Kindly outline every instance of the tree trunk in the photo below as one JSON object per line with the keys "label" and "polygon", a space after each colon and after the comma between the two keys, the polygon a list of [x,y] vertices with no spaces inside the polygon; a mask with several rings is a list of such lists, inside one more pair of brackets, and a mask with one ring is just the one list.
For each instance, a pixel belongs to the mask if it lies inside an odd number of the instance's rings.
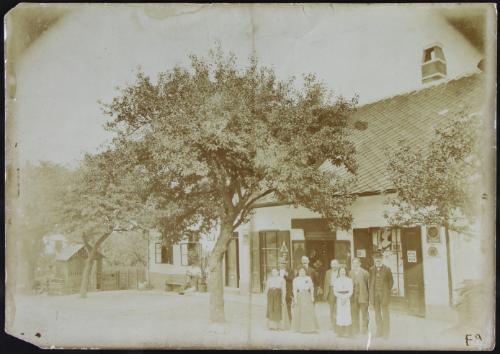
{"label": "tree trunk", "polygon": [[209,318],[212,323],[225,323],[224,304],[224,297],[223,299],[224,288],[222,264],[223,256],[227,248],[228,243],[232,235],[232,222],[226,222],[228,221],[222,223],[220,232],[214,248],[209,258],[209,271],[208,286],[210,299],[209,314]]}
{"label": "tree trunk", "polygon": [[213,267],[211,269],[209,280],[210,303],[209,312],[209,318],[212,323],[225,323],[224,302],[223,294],[224,290],[223,278],[222,265],[222,257],[218,257],[220,258],[216,262],[217,264]]}
{"label": "tree trunk", "polygon": [[97,259],[97,254],[99,249],[101,245],[111,234],[111,232],[103,235],[98,239],[93,247],[86,243],[87,250],[91,248],[86,261],[82,277],[82,280],[80,290],[80,298],[86,298],[88,289],[89,281],[90,276],[93,264],[95,259]]}
{"label": "tree trunk", "polygon": [[87,258],[85,262],[85,265],[82,277],[82,280],[80,290],[80,297],[82,298],[86,298],[87,296],[88,287],[90,275],[92,270],[93,264],[94,259],[97,253],[96,251],[96,247],[94,247]]}

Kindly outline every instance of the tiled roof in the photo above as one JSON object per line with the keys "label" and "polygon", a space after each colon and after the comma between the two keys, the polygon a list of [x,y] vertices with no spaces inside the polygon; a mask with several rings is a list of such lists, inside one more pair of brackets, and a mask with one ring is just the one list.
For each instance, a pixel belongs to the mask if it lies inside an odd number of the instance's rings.
{"label": "tiled roof", "polygon": [[61,252],[57,255],[56,260],[65,261],[69,260],[72,256],[76,254],[84,245],[82,244],[72,244],[68,246],[61,250]]}
{"label": "tiled roof", "polygon": [[[85,245],[81,244],[77,243],[78,244],[71,244],[63,249],[61,251],[56,257],[56,260],[61,261],[67,261],[70,259],[81,250],[84,246]],[[101,253],[97,252],[99,258],[104,256]]]}
{"label": "tiled roof", "polygon": [[[360,121],[366,122],[368,127],[364,130],[354,130],[353,137],[356,148],[356,156],[358,164],[357,177],[357,184],[354,188],[354,193],[378,193],[391,190],[393,186],[387,173],[387,152],[395,149],[400,139],[423,148],[430,142],[436,128],[445,125],[447,120],[462,109],[468,107],[471,113],[483,111],[485,93],[484,74],[478,73],[446,81],[432,84],[422,89],[394,96],[358,107],[352,118],[353,122]],[[273,195],[268,195],[265,199],[259,201],[259,205],[277,201]],[[334,167],[327,162],[321,167],[327,170]]]}
{"label": "tiled roof", "polygon": [[465,107],[469,108],[471,113],[482,111],[485,95],[483,74],[473,74],[437,84],[415,91],[395,96],[359,107],[353,116],[353,121],[362,121],[367,123],[367,129],[354,131],[353,137],[356,147],[356,155],[358,163],[356,193],[375,192],[380,192],[391,189],[392,185],[387,172],[387,151],[394,150],[399,140],[423,147],[427,145],[432,137],[436,128],[445,124],[448,119]]}

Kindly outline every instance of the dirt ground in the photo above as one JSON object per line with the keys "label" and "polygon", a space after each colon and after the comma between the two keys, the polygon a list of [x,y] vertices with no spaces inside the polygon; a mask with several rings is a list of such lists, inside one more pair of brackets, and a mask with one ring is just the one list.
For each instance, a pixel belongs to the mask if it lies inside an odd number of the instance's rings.
{"label": "dirt ground", "polygon": [[[453,330],[453,323],[409,316],[399,312],[391,312],[391,335],[389,339],[373,338],[369,335],[350,338],[338,338],[330,329],[328,304],[319,302],[315,307],[321,331],[316,334],[303,334],[290,331],[271,331],[266,328],[264,295],[251,295],[251,303],[249,297],[232,294],[225,294],[225,310],[227,322],[221,331],[215,333],[208,320],[208,293],[195,293],[184,295],[156,290],[128,290],[89,293],[88,298],[82,300],[78,295],[58,296],[16,296],[15,320],[6,332],[41,347],[66,348],[201,348],[332,349],[392,349],[455,348],[466,349],[463,334]],[[374,333],[374,328],[369,332]]]}

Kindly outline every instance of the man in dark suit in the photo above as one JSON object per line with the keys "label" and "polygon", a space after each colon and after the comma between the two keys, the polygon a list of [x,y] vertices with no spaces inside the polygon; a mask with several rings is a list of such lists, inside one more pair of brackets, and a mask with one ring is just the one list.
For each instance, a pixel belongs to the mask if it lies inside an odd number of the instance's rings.
{"label": "man in dark suit", "polygon": [[334,282],[338,275],[339,262],[335,259],[333,259],[330,264],[331,268],[325,273],[324,285],[323,294],[325,301],[328,301],[330,308],[330,316],[332,329],[337,333],[336,316],[336,298],[334,294]]}
{"label": "man in dark suit", "polygon": [[377,329],[376,334],[377,337],[381,337],[388,338],[390,330],[389,304],[391,292],[393,285],[393,280],[392,273],[389,267],[385,266],[382,261],[382,254],[374,254],[374,265],[370,270],[369,285],[369,291],[370,303],[373,307],[375,312],[375,320]]}
{"label": "man in dark suit", "polygon": [[352,262],[352,269],[349,275],[351,277],[353,284],[353,294],[351,298],[352,328],[352,334],[366,334],[368,329],[368,314],[369,292],[369,273],[361,267],[361,260],[355,257]]}

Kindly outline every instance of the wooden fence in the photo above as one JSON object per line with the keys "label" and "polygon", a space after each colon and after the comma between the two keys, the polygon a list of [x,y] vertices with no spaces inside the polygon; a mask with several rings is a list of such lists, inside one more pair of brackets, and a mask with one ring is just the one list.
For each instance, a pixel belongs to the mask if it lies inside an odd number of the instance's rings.
{"label": "wooden fence", "polygon": [[139,283],[142,283],[146,281],[146,267],[121,267],[117,268],[103,267],[100,277],[100,290],[114,290],[139,289]]}

